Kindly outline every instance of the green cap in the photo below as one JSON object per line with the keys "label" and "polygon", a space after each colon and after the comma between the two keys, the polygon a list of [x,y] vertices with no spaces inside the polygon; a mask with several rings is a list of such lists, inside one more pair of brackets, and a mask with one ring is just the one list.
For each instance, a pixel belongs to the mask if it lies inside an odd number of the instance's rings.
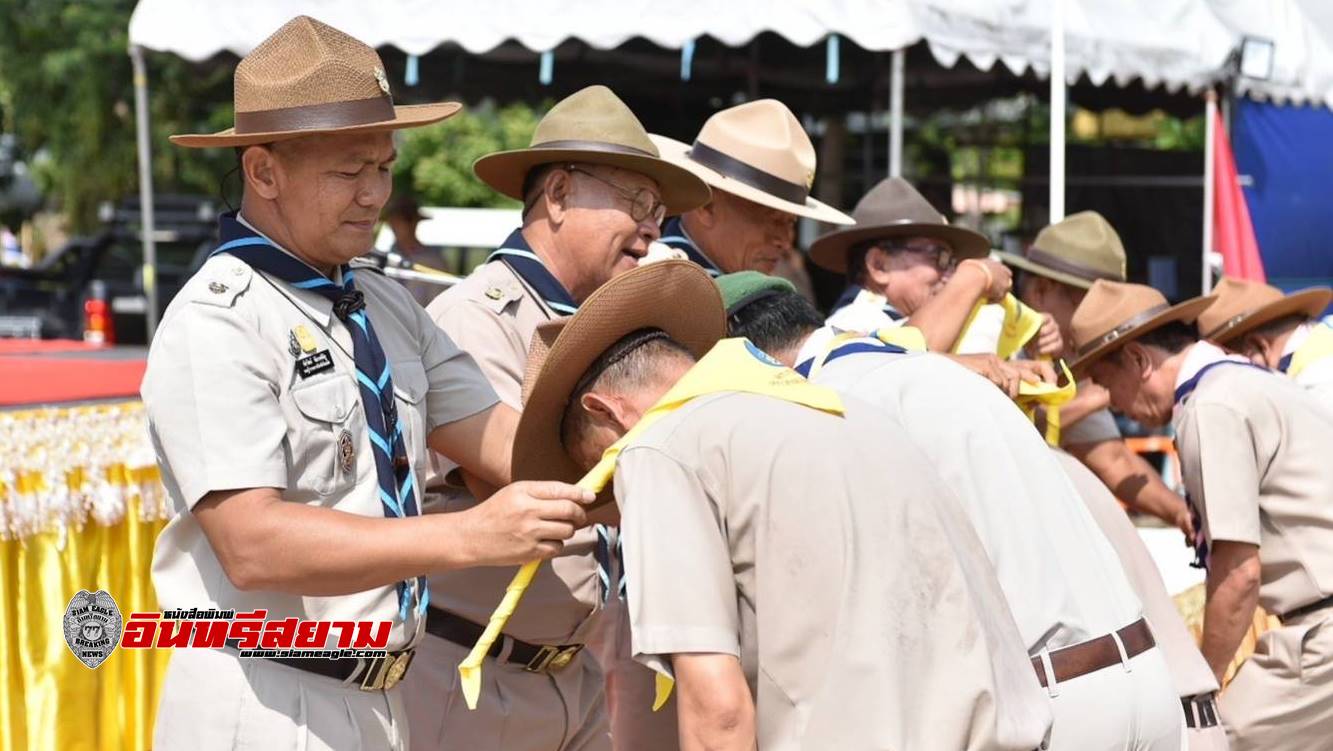
{"label": "green cap", "polygon": [[797,292],[795,286],[789,281],[780,277],[766,275],[760,272],[747,270],[720,276],[714,280],[720,291],[728,316],[747,305],[760,299],[784,292]]}

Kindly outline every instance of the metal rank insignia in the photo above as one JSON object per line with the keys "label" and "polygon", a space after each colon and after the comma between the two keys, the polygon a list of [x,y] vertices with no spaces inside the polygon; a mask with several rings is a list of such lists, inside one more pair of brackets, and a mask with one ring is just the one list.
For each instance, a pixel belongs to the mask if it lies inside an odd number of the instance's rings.
{"label": "metal rank insignia", "polygon": [[503,291],[497,287],[491,287],[483,294],[491,300],[499,300],[503,295]]}
{"label": "metal rank insignia", "polygon": [[[317,349],[318,343],[315,337],[304,324],[297,324],[291,331],[291,343],[298,348],[300,353],[312,353]],[[299,352],[294,351],[292,354],[296,356]]]}
{"label": "metal rank insignia", "polygon": [[214,281],[209,283],[208,287],[209,291],[215,294],[224,294],[228,289],[227,285]]}
{"label": "metal rank insignia", "polygon": [[342,430],[338,438],[338,460],[341,471],[345,474],[350,473],[354,467],[355,453],[353,438],[349,430]]}

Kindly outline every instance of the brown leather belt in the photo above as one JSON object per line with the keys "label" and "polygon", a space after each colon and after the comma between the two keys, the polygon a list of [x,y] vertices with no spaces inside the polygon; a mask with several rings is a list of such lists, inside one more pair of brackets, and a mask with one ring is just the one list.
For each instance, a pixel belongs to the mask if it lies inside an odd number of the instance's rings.
{"label": "brown leather belt", "polygon": [[1181,699],[1186,721],[1186,727],[1193,729],[1198,729],[1214,727],[1219,724],[1218,714],[1214,692],[1185,697]]}
{"label": "brown leather belt", "polygon": [[[567,645],[545,645],[531,644],[502,633],[489,650],[488,656],[498,659],[507,643],[512,645],[506,661],[534,673],[549,673],[558,671],[568,666],[585,646],[581,644]],[[428,607],[426,629],[428,633],[469,649],[479,640],[484,631],[484,627],[450,612],[438,608]]]}
{"label": "brown leather belt", "polygon": [[[1111,633],[1091,640],[1051,651],[1049,656],[1057,684],[1121,663],[1121,654]],[[1155,642],[1146,621],[1142,618],[1116,632],[1124,646],[1126,658],[1132,658],[1155,646]],[[1040,683],[1044,687],[1048,686],[1048,679],[1040,657],[1032,657],[1031,661]]]}
{"label": "brown leather belt", "polygon": [[1301,607],[1296,608],[1280,615],[1279,620],[1284,623],[1288,621],[1326,608],[1333,607],[1333,595],[1332,595]]}

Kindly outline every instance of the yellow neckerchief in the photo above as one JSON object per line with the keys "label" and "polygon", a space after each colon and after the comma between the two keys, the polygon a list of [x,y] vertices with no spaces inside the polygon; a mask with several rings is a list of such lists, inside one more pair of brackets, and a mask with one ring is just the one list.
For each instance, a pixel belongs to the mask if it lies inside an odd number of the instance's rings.
{"label": "yellow neckerchief", "polygon": [[1319,323],[1312,328],[1305,341],[1292,355],[1289,366],[1285,369],[1285,373],[1292,378],[1297,378],[1304,369],[1313,363],[1328,357],[1333,357],[1333,327],[1326,323]]}
{"label": "yellow neckerchief", "polygon": [[[697,397],[720,392],[741,392],[764,395],[842,416],[844,410],[841,400],[833,390],[811,384],[794,371],[781,365],[743,338],[731,338],[720,341],[644,414],[637,424],[605,451],[600,461],[576,484],[598,493],[612,480],[619,454],[654,423]],[[479,695],[482,662],[517,606],[541,563],[533,561],[521,567],[508,585],[502,600],[491,616],[483,634],[458,668],[465,700],[470,709],[475,709]],[[671,677],[658,673],[654,710],[659,709],[669,696],[673,686]]]}
{"label": "yellow neckerchief", "polygon": [[[1076,396],[1076,383],[1066,364],[1060,360],[1059,369],[1066,383],[1065,387],[1053,384],[1021,382],[1016,402],[1034,422],[1037,408],[1044,407],[1046,416],[1045,440],[1052,446],[1059,445],[1060,427],[1059,408]],[[1008,359],[1017,353],[1039,332],[1043,322],[1042,314],[1019,301],[1013,294],[1007,294],[999,304],[1004,309],[1004,319],[999,339],[996,346],[996,355],[1002,359]],[[971,312],[953,349],[955,353],[985,304],[979,301]],[[902,342],[885,340],[911,350],[912,346]]]}

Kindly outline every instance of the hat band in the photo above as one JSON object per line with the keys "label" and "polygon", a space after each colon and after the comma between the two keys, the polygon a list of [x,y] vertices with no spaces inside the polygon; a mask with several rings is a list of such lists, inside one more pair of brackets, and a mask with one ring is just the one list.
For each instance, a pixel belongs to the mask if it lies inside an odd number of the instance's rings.
{"label": "hat band", "polygon": [[1117,340],[1129,332],[1163,312],[1169,310],[1171,306],[1167,304],[1159,304],[1137,314],[1101,336],[1080,347],[1078,351],[1078,357],[1083,358],[1096,349]]}
{"label": "hat band", "polygon": [[1227,319],[1210,331],[1203,335],[1203,339],[1214,339],[1219,336],[1224,334],[1251,316],[1256,311],[1250,310],[1245,312],[1235,315]]}
{"label": "hat band", "polygon": [[530,149],[553,149],[598,152],[657,158],[658,155],[648,151],[625,145],[607,142],[582,140],[559,140],[531,144]]}
{"label": "hat band", "polygon": [[396,114],[391,98],[387,96],[379,96],[366,99],[325,103],[251,112],[236,112],[234,132],[238,135],[314,130],[326,130],[375,124],[395,120]]}
{"label": "hat band", "polygon": [[1071,262],[1034,246],[1029,249],[1026,255],[1027,260],[1037,263],[1054,271],[1069,274],[1088,281],[1094,281],[1100,279],[1111,281],[1121,281],[1122,277],[1118,275],[1085,267]]}
{"label": "hat band", "polygon": [[693,161],[712,170],[788,202],[804,205],[809,196],[808,186],[791,182],[759,169],[715,149],[696,140],[686,155]]}

